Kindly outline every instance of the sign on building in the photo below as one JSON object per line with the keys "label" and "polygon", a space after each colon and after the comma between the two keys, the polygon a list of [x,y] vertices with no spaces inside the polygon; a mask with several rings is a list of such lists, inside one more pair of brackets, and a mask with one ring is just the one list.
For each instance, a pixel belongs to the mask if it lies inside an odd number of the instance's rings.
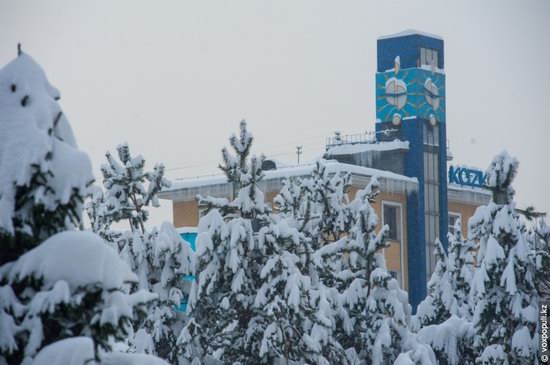
{"label": "sign on building", "polygon": [[484,187],[486,177],[482,170],[473,169],[465,167],[450,165],[448,175],[449,179],[449,183],[455,184],[463,186],[467,186],[480,188]]}

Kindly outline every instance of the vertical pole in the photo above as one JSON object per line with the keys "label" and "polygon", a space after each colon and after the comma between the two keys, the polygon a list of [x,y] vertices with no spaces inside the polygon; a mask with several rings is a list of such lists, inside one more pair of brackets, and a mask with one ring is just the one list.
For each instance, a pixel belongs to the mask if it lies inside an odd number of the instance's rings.
{"label": "vertical pole", "polygon": [[296,149],[297,159],[297,163],[300,164],[300,155],[302,154],[302,150],[303,146],[297,146]]}

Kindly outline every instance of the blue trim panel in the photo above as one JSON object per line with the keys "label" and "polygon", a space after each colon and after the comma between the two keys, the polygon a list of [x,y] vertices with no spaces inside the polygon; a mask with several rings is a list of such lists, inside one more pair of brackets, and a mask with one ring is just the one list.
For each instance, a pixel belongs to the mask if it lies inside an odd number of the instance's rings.
{"label": "blue trim panel", "polygon": [[439,133],[439,184],[440,182],[439,189],[440,219],[439,223],[440,227],[440,236],[439,238],[446,252],[448,249],[448,236],[447,238],[448,230],[448,187],[447,164],[447,152],[446,123],[438,123]]}
{"label": "blue trim panel", "polygon": [[416,119],[403,120],[402,125],[402,133],[405,140],[409,141],[409,152],[405,157],[405,175],[411,177],[416,177],[418,180],[418,189],[416,194],[410,194],[407,198],[407,209],[408,257],[409,301],[415,313],[417,305],[425,298],[427,290],[425,220],[424,193],[424,165],[423,124],[422,120]]}

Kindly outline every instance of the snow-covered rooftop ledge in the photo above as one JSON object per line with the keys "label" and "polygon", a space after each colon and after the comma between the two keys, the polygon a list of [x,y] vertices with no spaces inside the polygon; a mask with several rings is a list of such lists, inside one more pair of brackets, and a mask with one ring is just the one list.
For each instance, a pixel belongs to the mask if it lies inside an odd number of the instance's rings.
{"label": "snow-covered rooftop ledge", "polygon": [[176,230],[178,233],[179,234],[193,233],[197,233],[198,229],[197,227],[177,227]]}
{"label": "snow-covered rooftop ledge", "polygon": [[434,34],[426,32],[413,29],[409,29],[393,34],[380,36],[376,39],[380,40],[392,38],[403,37],[405,36],[418,35],[429,37],[441,40],[444,40],[441,36]]}
{"label": "snow-covered rooftop ledge", "polygon": [[488,204],[491,199],[491,192],[480,188],[476,188],[464,186],[460,186],[452,184],[448,184],[448,201],[457,203],[479,205],[483,205]]}
{"label": "snow-covered rooftop ledge", "polygon": [[488,190],[480,188],[467,186],[462,186],[454,184],[448,184],[448,190],[462,191],[466,191],[478,193],[486,195],[491,196],[491,192]]}
{"label": "snow-covered rooftop ledge", "polygon": [[[325,165],[327,173],[332,174],[340,172],[343,173],[351,172],[353,183],[361,185],[374,176],[378,176],[383,191],[394,192],[403,192],[416,190],[418,185],[418,180],[391,172],[332,161],[327,161]],[[215,175],[212,176],[192,178],[173,181],[171,187],[162,191],[159,195],[160,199],[183,200],[194,199],[196,194],[211,194],[215,192],[220,196],[224,196],[228,193],[230,188],[224,175]],[[274,170],[264,171],[265,176],[260,183],[261,185],[270,184],[270,189],[278,189],[273,184],[286,178],[291,177],[301,177],[310,176],[315,164],[311,163],[285,167]]]}
{"label": "snow-covered rooftop ledge", "polygon": [[[417,183],[417,179],[398,174],[392,172],[337,162],[333,161],[326,161],[326,171],[330,174],[339,172],[344,173],[349,172],[353,174],[367,176],[376,176],[383,178],[410,182]],[[189,178],[173,181],[171,187],[163,190],[163,192],[201,186],[223,184],[227,183],[226,175],[215,175],[203,177]],[[309,176],[315,167],[315,163],[305,164],[289,166],[273,170],[264,171],[264,176],[263,180],[267,180],[290,177],[301,176]]]}
{"label": "snow-covered rooftop ledge", "polygon": [[394,140],[389,142],[367,143],[344,144],[337,146],[333,146],[328,149],[326,153],[330,155],[343,155],[366,152],[369,151],[378,151],[376,152],[395,150],[402,149],[409,150],[409,141]]}

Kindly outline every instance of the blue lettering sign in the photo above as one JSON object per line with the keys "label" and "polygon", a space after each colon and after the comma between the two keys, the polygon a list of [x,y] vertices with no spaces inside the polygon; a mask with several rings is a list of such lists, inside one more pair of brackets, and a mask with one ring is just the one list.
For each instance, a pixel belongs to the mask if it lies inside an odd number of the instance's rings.
{"label": "blue lettering sign", "polygon": [[482,171],[478,170],[470,169],[462,167],[456,167],[451,165],[449,168],[448,178],[450,183],[451,183],[463,186],[469,186],[474,187],[483,188],[485,183],[485,177]]}

